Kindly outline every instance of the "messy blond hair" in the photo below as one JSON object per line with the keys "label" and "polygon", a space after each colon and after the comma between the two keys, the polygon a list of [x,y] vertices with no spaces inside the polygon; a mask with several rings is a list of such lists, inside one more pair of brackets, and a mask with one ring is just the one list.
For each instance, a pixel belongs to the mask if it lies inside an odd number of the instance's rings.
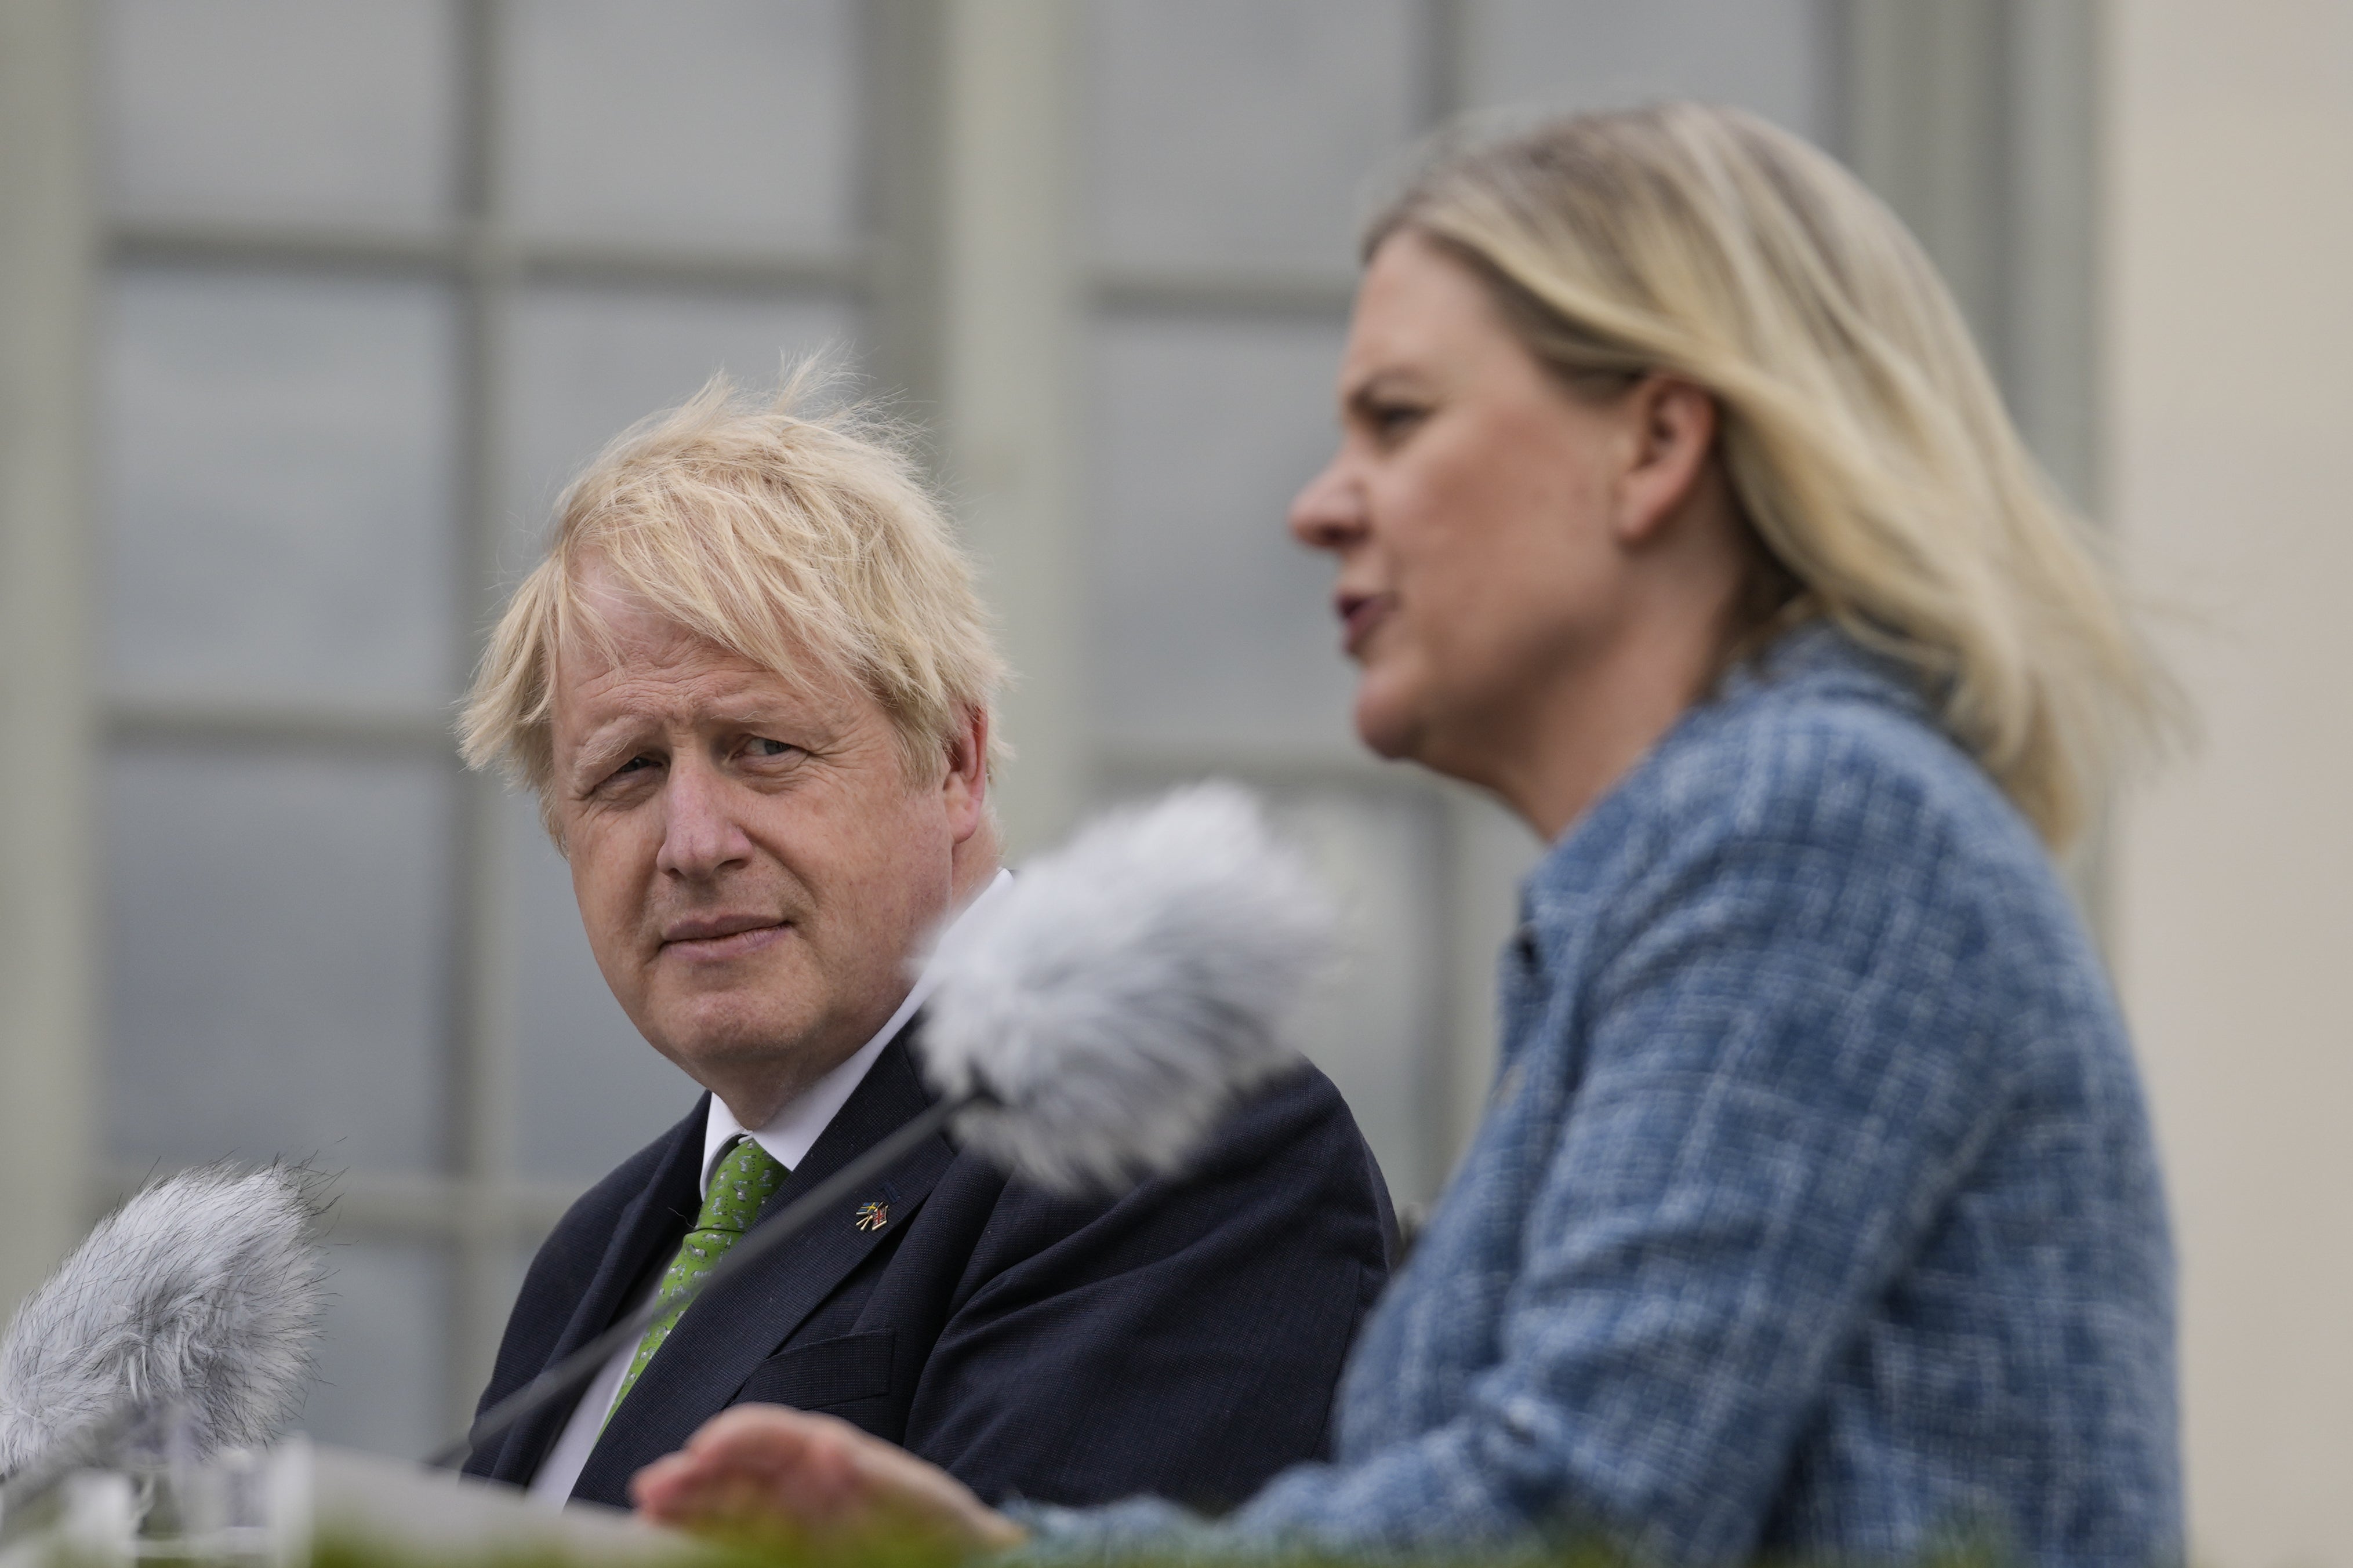
{"label": "messy blond hair", "polygon": [[1947,289],[1901,222],[1847,171],[1799,139],[1737,110],[1673,103],[1567,118],[1493,140],[1441,143],[1366,232],[1365,257],[1401,228],[1422,235],[1482,277],[1511,330],[1566,384],[1603,395],[1650,373],[1668,373],[1707,389],[1719,407],[1721,460],[1774,583],[1747,640],[1819,615],[1911,667],[1939,703],[1943,721],[2052,847],[2065,843],[2096,806],[2118,762],[2163,733],[2174,711],[2171,689],[2128,617],[2093,534],[2026,452]]}
{"label": "messy blond hair", "polygon": [[970,716],[989,714],[1004,672],[964,554],[944,511],[921,479],[903,436],[867,409],[815,407],[825,387],[822,370],[804,363],[771,401],[740,398],[722,375],[681,407],[653,416],[617,437],[563,493],[544,558],[516,589],[491,636],[458,725],[462,754],[470,767],[496,766],[538,793],[545,816],[553,772],[552,681],[557,652],[577,637],[603,644],[610,634],[584,595],[584,567],[593,560],[612,584],[669,619],[805,688],[815,678],[846,679],[871,694],[892,721],[910,779],[931,777]]}

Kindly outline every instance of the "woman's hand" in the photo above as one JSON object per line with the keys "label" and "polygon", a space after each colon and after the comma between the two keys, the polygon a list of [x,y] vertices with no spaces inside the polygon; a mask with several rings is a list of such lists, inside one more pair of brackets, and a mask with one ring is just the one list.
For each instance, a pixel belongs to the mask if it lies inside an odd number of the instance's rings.
{"label": "woman's hand", "polygon": [[681,1449],[645,1468],[631,1481],[631,1494],[641,1514],[659,1522],[706,1531],[795,1534],[827,1539],[896,1534],[918,1536],[963,1550],[997,1550],[1021,1543],[1027,1531],[985,1504],[949,1474],[837,1418],[770,1405],[733,1406],[706,1423]]}

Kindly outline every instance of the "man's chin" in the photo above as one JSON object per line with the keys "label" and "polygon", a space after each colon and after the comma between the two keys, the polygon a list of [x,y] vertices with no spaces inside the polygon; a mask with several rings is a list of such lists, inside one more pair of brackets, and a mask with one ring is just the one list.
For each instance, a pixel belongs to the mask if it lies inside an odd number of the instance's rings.
{"label": "man's chin", "polygon": [[646,1031],[660,1052],[709,1088],[715,1078],[741,1081],[769,1079],[786,1081],[799,1078],[812,1054],[823,1054],[812,1037],[812,1021],[805,1017],[781,1016],[773,1011],[729,1005],[724,998],[703,998],[665,1010],[655,1029]]}

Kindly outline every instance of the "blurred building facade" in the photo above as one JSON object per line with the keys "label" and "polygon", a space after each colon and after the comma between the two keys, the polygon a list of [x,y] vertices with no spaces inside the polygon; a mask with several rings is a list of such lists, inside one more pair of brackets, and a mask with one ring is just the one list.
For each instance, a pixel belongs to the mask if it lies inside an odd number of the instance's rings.
{"label": "blurred building facade", "polygon": [[[1697,96],[1744,103],[1831,148],[1897,205],[1953,280],[2038,451],[2084,503],[2149,493],[2154,422],[2099,436],[2137,406],[2116,386],[2117,347],[2160,343],[2167,272],[2105,311],[2094,286],[2170,230],[2159,89],[2204,47],[2197,5],[2157,0],[2123,19],[2088,0],[6,0],[0,23],[0,715],[17,754],[0,785],[0,1299],[14,1300],[114,1196],[158,1166],[288,1154],[345,1171],[335,1224],[339,1298],[310,1426],[327,1439],[415,1453],[457,1426],[480,1384],[523,1259],[574,1192],[683,1111],[693,1090],[633,1035],[588,960],[564,871],[524,803],[456,766],[448,724],[480,637],[567,473],[621,427],[724,371],[757,386],[787,357],[825,348],[930,431],[1021,678],[1005,718],[1020,754],[1002,791],[1015,852],[1049,844],[1092,805],[1213,772],[1261,787],[1347,897],[1356,963],[1318,1005],[1314,1048],[1348,1095],[1402,1201],[1434,1194],[1485,1095],[1493,962],[1532,842],[1484,802],[1364,757],[1351,740],[1323,567],[1286,542],[1282,504],[1324,457],[1362,201],[1418,134],[1461,111]],[[2172,1021],[2223,1004],[2176,994],[2197,929],[2164,914],[2173,863],[2127,822],[2121,894],[2097,863],[2075,868],[2109,929],[2168,957],[2125,975],[2149,1034],[2168,1144],[2199,1171],[2231,1167],[2199,1120],[2162,1100],[2198,1055]],[[2203,1339],[2236,1307],[2191,1289],[2193,1459]],[[2190,1194],[2186,1257],[2233,1225]],[[2258,1477],[2211,1506],[2226,1521],[2257,1514]],[[2110,221],[2118,168],[2137,216]]]}
{"label": "blurred building facade", "polygon": [[2179,1240],[2186,1447],[2193,1535],[2210,1562],[2251,1567],[2353,1563],[2353,1147],[2342,1127],[2353,1093],[2353,991],[2343,979],[2353,943],[2353,617],[2345,605],[2353,557],[2353,4],[2284,0],[2217,7],[2189,0],[2136,0],[2115,5],[2105,56],[2103,377],[2108,508],[2201,720],[2202,742],[2126,802],[2114,851],[2112,947],[2156,1109]]}

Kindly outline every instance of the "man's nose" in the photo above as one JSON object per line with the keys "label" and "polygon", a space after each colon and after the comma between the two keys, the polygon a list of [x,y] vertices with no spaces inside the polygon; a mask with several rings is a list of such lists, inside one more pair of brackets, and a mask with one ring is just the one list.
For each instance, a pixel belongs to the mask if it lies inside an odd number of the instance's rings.
{"label": "man's nose", "polygon": [[1340,551],[1361,537],[1366,527],[1361,489],[1344,471],[1342,457],[1337,455],[1296,494],[1287,513],[1290,532],[1300,543],[1317,550]]}
{"label": "man's nose", "polygon": [[713,770],[687,760],[673,763],[663,790],[664,834],[656,867],[664,874],[690,880],[709,879],[726,869],[748,863],[752,847],[734,812],[731,788]]}

